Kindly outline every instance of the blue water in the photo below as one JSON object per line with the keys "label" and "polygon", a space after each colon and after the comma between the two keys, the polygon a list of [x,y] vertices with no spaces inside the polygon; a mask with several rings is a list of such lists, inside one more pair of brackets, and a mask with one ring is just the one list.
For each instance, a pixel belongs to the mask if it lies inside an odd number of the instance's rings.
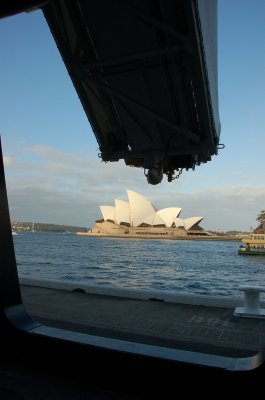
{"label": "blue water", "polygon": [[246,284],[265,285],[265,256],[240,256],[236,253],[241,242],[233,241],[184,241],[129,239],[121,239],[86,237],[77,236],[73,234],[51,233],[20,233],[13,237],[19,276],[64,281],[77,281],[86,284],[143,289],[166,290],[188,293],[221,296],[237,296],[240,292],[236,289],[239,285]]}

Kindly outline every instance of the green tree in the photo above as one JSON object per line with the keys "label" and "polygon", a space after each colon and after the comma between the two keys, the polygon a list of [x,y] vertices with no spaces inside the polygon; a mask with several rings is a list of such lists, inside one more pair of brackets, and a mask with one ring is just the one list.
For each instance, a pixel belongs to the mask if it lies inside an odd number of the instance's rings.
{"label": "green tree", "polygon": [[258,214],[257,221],[259,221],[261,226],[265,229],[265,210],[263,210]]}

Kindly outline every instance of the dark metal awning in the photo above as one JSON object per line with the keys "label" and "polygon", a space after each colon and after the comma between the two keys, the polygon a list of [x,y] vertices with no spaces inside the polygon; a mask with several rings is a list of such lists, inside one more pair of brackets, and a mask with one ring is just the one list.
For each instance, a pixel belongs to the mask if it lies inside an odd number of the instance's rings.
{"label": "dark metal awning", "polygon": [[123,158],[127,165],[144,168],[149,171],[147,175],[149,182],[155,184],[160,182],[164,172],[170,182],[180,168],[188,169],[209,161],[212,155],[217,154],[220,130],[218,111],[217,66],[217,5],[215,0],[97,0],[93,1],[79,0],[57,0],[48,2],[43,8],[43,12],[84,109],[100,148],[100,156],[103,161],[117,161]]}

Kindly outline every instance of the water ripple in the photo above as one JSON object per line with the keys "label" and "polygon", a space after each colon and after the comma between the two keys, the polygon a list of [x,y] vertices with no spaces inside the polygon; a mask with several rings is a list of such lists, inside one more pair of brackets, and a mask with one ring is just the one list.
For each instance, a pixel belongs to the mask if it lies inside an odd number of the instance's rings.
{"label": "water ripple", "polygon": [[184,241],[119,239],[105,238],[81,237],[71,234],[39,233],[30,233],[26,234],[18,234],[15,238],[14,243],[19,276],[57,280],[83,281],[87,284],[144,289],[172,290],[187,293],[227,296],[238,294],[237,287],[243,284],[252,284],[265,285],[265,257],[244,257],[237,254],[239,242]]}

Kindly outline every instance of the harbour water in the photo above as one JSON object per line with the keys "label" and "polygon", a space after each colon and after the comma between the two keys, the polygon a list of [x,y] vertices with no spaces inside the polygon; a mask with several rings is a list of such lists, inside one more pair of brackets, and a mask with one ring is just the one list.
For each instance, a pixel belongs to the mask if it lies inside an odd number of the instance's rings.
{"label": "harbour water", "polygon": [[19,277],[54,280],[59,281],[74,281],[86,284],[123,288],[129,288],[174,291],[178,293],[200,294],[215,296],[237,296],[240,292],[236,289],[240,284],[265,285],[265,257],[238,256],[237,252],[240,242],[236,241],[197,241],[148,239],[124,239],[89,237],[82,237],[67,233],[51,233],[31,232],[29,233],[20,233],[13,237]]}

